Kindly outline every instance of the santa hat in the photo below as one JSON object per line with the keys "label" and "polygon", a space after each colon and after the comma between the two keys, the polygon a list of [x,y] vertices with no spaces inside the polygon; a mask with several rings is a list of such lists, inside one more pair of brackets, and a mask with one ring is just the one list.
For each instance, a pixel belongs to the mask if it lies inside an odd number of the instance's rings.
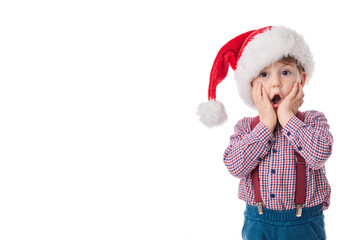
{"label": "santa hat", "polygon": [[210,75],[210,80],[208,92],[208,101],[199,105],[197,114],[200,116],[200,121],[209,127],[216,126],[222,124],[227,120],[227,116],[224,105],[216,99],[216,87],[227,75],[229,64],[235,72],[235,78],[240,98],[249,106],[256,109],[251,93],[251,82],[259,73],[264,68],[285,57],[291,56],[298,60],[299,64],[303,67],[307,75],[307,84],[310,80],[314,70],[314,64],[312,54],[309,47],[301,35],[290,29],[282,26],[270,26],[261,29],[249,31],[238,36],[231,40],[222,47],[218,53],[213,64]]}

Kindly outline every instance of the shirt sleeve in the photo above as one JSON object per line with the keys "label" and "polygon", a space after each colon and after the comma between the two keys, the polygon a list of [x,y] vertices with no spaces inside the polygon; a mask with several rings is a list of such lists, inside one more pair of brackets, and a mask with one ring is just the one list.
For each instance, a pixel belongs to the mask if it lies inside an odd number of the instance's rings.
{"label": "shirt sleeve", "polygon": [[230,137],[230,141],[229,145],[225,151],[224,156],[224,162],[227,168],[232,175],[239,178],[243,178],[248,176],[251,172],[264,158],[269,152],[271,146],[275,140],[275,138],[268,128],[261,122],[251,131],[251,123],[254,118],[245,118],[240,120],[235,127],[235,133]]}
{"label": "shirt sleeve", "polygon": [[285,127],[283,132],[286,136],[294,148],[305,160],[309,167],[316,170],[321,168],[325,163],[330,156],[332,152],[333,137],[329,130],[330,128],[325,117],[323,113],[314,111],[307,112],[305,117],[305,121],[303,122],[295,116],[290,119]]}

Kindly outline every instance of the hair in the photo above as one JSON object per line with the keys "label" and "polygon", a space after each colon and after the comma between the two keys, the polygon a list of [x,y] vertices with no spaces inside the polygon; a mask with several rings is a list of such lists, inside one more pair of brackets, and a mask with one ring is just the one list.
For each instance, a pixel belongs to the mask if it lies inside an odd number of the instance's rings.
{"label": "hair", "polygon": [[291,63],[295,64],[300,73],[305,72],[305,69],[304,68],[295,57],[291,56],[284,56],[283,58],[278,61],[285,64],[293,64]]}

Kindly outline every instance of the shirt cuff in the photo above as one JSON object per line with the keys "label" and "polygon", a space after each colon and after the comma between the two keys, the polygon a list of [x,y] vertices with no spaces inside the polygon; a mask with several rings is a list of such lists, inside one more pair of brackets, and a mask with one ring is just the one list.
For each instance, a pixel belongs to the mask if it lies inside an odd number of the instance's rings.
{"label": "shirt cuff", "polygon": [[275,137],[274,136],[266,126],[261,122],[259,122],[256,126],[251,132],[254,137],[260,142],[266,143],[265,142],[269,145],[270,145],[275,141]]}
{"label": "shirt cuff", "polygon": [[284,132],[289,139],[289,140],[293,140],[296,139],[297,136],[300,129],[304,127],[306,124],[299,119],[295,116],[293,116],[288,122],[285,127],[284,130]]}

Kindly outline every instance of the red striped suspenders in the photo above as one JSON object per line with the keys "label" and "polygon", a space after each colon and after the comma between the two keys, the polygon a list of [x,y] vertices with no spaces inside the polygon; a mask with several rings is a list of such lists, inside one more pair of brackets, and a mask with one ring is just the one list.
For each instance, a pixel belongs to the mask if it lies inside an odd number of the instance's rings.
{"label": "red striped suspenders", "polygon": [[[301,218],[302,212],[302,207],[305,202],[306,184],[306,164],[304,159],[298,152],[294,150],[296,157],[296,186],[295,199],[294,201],[296,205],[296,216]],[[260,189],[259,175],[258,173],[259,169],[259,165],[251,172],[253,187],[254,189],[255,201],[259,210],[259,214],[263,214],[263,207],[261,194]],[[258,116],[253,119],[251,126],[252,131],[260,121],[259,116]],[[305,114],[299,111],[296,115],[297,118],[304,122]]]}

